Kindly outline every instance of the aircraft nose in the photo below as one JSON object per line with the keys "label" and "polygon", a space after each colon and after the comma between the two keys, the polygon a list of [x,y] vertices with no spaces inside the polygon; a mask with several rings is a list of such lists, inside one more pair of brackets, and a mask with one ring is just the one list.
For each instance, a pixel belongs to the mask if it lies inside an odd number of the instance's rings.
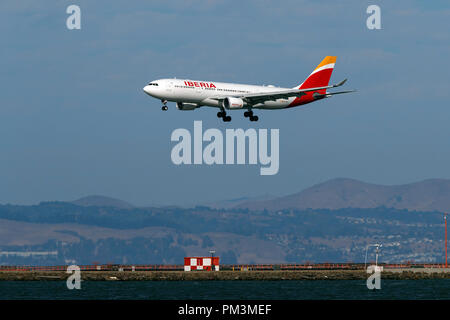
{"label": "aircraft nose", "polygon": [[151,95],[152,87],[148,85],[146,85],[143,89],[143,91],[149,95]]}

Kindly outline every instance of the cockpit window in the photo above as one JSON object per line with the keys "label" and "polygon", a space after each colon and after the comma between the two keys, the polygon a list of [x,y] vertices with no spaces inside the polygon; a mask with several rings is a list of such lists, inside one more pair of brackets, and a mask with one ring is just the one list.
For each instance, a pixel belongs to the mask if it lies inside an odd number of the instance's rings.
{"label": "cockpit window", "polygon": [[147,85],[158,86],[158,83],[150,83]]}

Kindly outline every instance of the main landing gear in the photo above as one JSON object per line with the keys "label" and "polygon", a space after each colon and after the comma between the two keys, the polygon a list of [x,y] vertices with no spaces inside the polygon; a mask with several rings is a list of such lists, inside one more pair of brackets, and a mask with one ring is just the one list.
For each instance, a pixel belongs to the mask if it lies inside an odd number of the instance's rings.
{"label": "main landing gear", "polygon": [[[218,118],[222,118],[224,122],[228,122],[231,121],[231,117],[226,115],[226,111],[224,110],[222,110],[218,112],[217,115]],[[244,117],[248,117],[250,121],[257,121],[259,120],[258,116],[257,116],[252,113],[254,112],[250,110],[245,112],[244,113]]]}
{"label": "main landing gear", "polygon": [[167,100],[161,100],[161,101],[163,104],[162,108],[160,108],[164,111],[167,111],[168,109],[167,104]]}
{"label": "main landing gear", "polygon": [[225,110],[224,110],[217,112],[217,117],[220,118],[222,118],[224,122],[229,122],[231,121],[231,117],[226,115],[226,114]]}
{"label": "main landing gear", "polygon": [[253,115],[253,111],[249,110],[249,111],[244,112],[244,117],[248,117],[250,121],[258,121],[259,118],[257,117],[259,116]]}

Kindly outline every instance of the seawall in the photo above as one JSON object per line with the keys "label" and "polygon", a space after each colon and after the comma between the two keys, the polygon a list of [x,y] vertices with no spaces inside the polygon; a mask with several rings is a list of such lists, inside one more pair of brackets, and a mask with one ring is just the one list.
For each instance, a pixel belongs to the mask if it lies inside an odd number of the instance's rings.
{"label": "seawall", "polygon": [[[195,272],[173,271],[92,271],[82,271],[81,276],[82,280],[87,281],[212,281],[217,280],[234,281],[251,280],[262,281],[295,280],[360,280],[367,279],[369,274],[362,270],[304,270],[286,271],[221,271],[215,272],[199,271]],[[382,279],[412,280],[417,279],[450,279],[450,269],[428,269],[399,269],[384,271],[380,274]],[[61,271],[0,271],[0,281],[58,281],[65,280],[71,275]]]}

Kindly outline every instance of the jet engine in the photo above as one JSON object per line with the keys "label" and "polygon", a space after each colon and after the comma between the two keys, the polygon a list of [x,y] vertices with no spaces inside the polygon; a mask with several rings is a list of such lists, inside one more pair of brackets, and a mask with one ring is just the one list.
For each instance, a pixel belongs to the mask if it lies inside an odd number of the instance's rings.
{"label": "jet engine", "polygon": [[244,107],[245,103],[241,98],[229,97],[228,97],[223,100],[223,107],[227,109],[241,109]]}
{"label": "jet engine", "polygon": [[198,106],[197,104],[191,103],[187,103],[177,102],[177,104],[176,105],[178,110],[186,111],[189,110],[193,110],[197,108]]}

